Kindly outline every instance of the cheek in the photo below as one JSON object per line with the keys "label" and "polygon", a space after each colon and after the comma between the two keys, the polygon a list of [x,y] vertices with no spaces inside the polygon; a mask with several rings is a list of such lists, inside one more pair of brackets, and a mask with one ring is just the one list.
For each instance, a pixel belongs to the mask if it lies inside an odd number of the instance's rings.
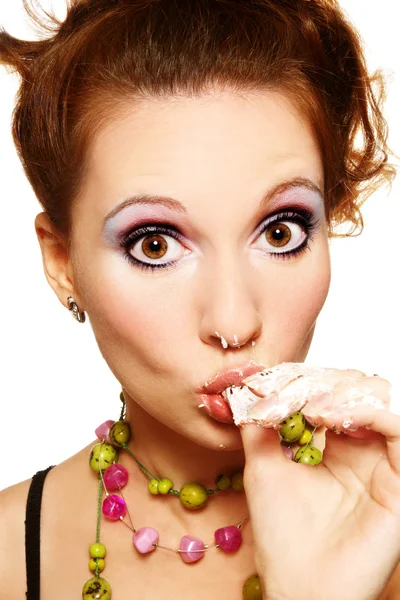
{"label": "cheek", "polygon": [[321,242],[312,247],[312,251],[307,253],[303,257],[284,264],[277,264],[274,268],[274,273],[265,279],[263,296],[264,300],[263,313],[264,327],[273,335],[274,343],[286,348],[288,352],[293,352],[309,333],[315,322],[325,302],[329,289],[331,272],[330,267],[329,251],[326,243],[322,239]]}
{"label": "cheek", "polygon": [[[164,363],[171,350],[171,340],[176,339],[183,320],[184,301],[178,285],[172,281],[171,275],[152,276],[152,274],[142,274],[127,264],[125,260],[112,259],[104,262],[98,269],[97,275],[85,279],[85,302],[95,335],[103,354],[119,356],[132,352],[143,362],[150,362],[155,365],[159,361]],[[90,270],[93,274],[93,263]]]}
{"label": "cheek", "polygon": [[303,322],[305,326],[310,323],[314,323],[320,312],[325,302],[329,290],[330,280],[330,268],[329,263],[321,260],[318,265],[314,263],[299,273],[295,280],[295,284],[292,294],[287,294],[287,302],[291,304],[287,311],[289,324],[292,326]]}

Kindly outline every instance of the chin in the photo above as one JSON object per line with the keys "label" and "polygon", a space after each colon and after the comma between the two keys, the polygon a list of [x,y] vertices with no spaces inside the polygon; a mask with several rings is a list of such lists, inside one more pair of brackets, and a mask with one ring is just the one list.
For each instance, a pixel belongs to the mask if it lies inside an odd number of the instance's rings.
{"label": "chin", "polygon": [[[239,428],[233,424],[220,423],[211,419],[206,417],[208,422],[205,423],[203,427],[199,426],[196,432],[196,436],[187,435],[187,431],[185,437],[190,439],[198,445],[206,449],[225,452],[228,451],[238,451],[243,449],[243,444]],[[190,432],[193,430],[190,427]]]}

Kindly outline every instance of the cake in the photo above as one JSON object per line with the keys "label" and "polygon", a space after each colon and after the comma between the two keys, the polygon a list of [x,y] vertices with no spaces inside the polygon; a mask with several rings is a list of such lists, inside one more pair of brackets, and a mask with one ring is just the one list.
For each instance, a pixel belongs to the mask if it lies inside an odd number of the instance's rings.
{"label": "cake", "polygon": [[375,376],[369,377],[361,371],[352,369],[347,370],[309,366],[302,363],[286,362],[261,371],[244,379],[240,386],[232,386],[223,391],[222,395],[231,407],[235,425],[240,426],[249,423],[255,423],[267,427],[279,428],[281,422],[294,412],[301,411],[309,423],[315,426],[320,425],[324,414],[335,409],[348,410],[356,406],[372,406],[376,408],[389,408],[390,401],[381,398],[389,397],[390,383],[386,380]]}

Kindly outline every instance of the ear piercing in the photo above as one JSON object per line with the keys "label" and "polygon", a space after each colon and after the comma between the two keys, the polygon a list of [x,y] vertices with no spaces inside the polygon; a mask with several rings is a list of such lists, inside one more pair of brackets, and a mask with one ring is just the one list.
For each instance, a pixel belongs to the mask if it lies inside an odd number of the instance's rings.
{"label": "ear piercing", "polygon": [[73,316],[78,322],[83,323],[85,322],[86,318],[85,312],[81,312],[77,304],[71,296],[69,296],[67,300],[69,310],[71,311]]}

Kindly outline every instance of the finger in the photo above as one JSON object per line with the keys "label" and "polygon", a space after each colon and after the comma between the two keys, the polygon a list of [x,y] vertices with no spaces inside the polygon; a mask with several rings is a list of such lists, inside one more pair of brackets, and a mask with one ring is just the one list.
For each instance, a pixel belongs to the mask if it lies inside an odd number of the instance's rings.
{"label": "finger", "polygon": [[392,386],[388,380],[375,376],[348,380],[344,380],[339,382],[335,385],[333,390],[334,398],[334,408],[336,409],[345,404],[354,405],[361,404],[375,406],[381,405],[386,408],[389,408],[391,399],[391,390]]}
{"label": "finger", "polygon": [[331,392],[326,394],[326,398],[322,398],[316,397],[314,401],[307,403],[302,410],[303,414],[310,423],[314,425],[321,425],[325,416],[341,410],[351,410],[351,407],[360,406],[369,406],[377,408],[389,408],[391,400],[391,393],[392,387],[389,381],[378,376],[366,377],[358,378],[347,378],[339,380],[336,382]]}
{"label": "finger", "polygon": [[321,369],[321,372],[314,373],[308,377],[302,379],[309,381],[309,389],[305,406],[301,409],[306,418],[309,418],[311,424],[318,426],[320,423],[319,415],[324,411],[331,410],[335,404],[334,390],[337,384],[345,382],[346,385],[353,385],[354,380],[359,380],[366,377],[364,372],[354,369]]}
{"label": "finger", "polygon": [[246,461],[252,461],[256,459],[262,459],[263,463],[285,464],[289,461],[283,452],[280,442],[280,433],[272,428],[267,428],[253,424],[248,424],[239,428],[242,438],[243,446],[245,453]]}
{"label": "finger", "polygon": [[375,440],[383,438],[382,434],[365,428],[366,427],[360,427],[355,431],[350,431],[346,428],[342,433],[352,438],[357,439],[369,441]]}
{"label": "finger", "polygon": [[319,374],[314,376],[319,381],[333,386],[337,383],[344,380],[350,380],[359,379],[365,377],[365,373],[359,370],[353,369],[329,369]]}
{"label": "finger", "polygon": [[349,428],[363,427],[382,435],[386,438],[387,454],[389,462],[394,472],[400,476],[400,416],[393,413],[386,409],[376,409],[372,407],[356,407],[350,410],[333,413],[324,417],[324,425],[330,429],[336,428],[341,430],[345,430]]}

